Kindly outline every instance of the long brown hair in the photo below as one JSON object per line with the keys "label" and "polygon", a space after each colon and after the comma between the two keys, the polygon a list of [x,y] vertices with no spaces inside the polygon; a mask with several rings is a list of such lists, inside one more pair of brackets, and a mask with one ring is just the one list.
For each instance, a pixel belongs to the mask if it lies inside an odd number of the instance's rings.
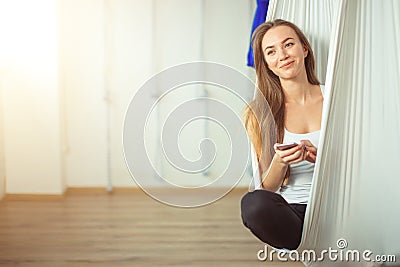
{"label": "long brown hair", "polygon": [[[282,143],[284,138],[284,132],[285,126],[284,122],[285,114],[285,96],[278,76],[273,73],[269,68],[265,59],[262,47],[262,41],[267,31],[278,26],[287,26],[293,29],[297,35],[303,47],[307,49],[308,53],[305,59],[305,65],[308,82],[314,85],[319,85],[320,83],[315,72],[315,61],[313,52],[309,42],[303,32],[295,25],[288,21],[278,19],[266,22],[260,25],[254,32],[252,36],[252,45],[254,53],[254,60],[257,79],[258,90],[256,92],[255,98],[246,108],[244,113],[245,121],[245,126],[256,152],[260,170],[260,176],[264,178],[264,174],[268,169],[275,152],[273,148],[274,143]],[[290,172],[289,167],[286,175],[285,184],[287,183]]]}

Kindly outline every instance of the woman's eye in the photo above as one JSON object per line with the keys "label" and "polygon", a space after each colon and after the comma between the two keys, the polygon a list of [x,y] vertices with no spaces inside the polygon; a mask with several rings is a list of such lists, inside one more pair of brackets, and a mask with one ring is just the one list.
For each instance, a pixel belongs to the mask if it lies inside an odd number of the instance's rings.
{"label": "woman's eye", "polygon": [[287,43],[285,46],[285,47],[289,47],[295,44],[291,42]]}
{"label": "woman's eye", "polygon": [[271,55],[275,52],[273,50],[269,50],[268,52],[267,50],[267,55]]}

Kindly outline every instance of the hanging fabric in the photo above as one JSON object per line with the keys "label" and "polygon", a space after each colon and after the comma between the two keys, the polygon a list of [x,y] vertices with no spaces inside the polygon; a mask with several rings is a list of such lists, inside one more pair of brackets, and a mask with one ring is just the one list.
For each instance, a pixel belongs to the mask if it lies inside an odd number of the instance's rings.
{"label": "hanging fabric", "polygon": [[321,81],[325,81],[325,96],[320,141],[310,198],[305,218],[302,240],[298,251],[314,250],[318,256],[324,250],[335,249],[344,253],[348,250],[358,250],[361,258],[359,262],[331,261],[326,256],[323,262],[314,261],[304,262],[308,266],[380,266],[379,262],[368,262],[362,259],[362,253],[367,250],[372,251],[371,259],[376,255],[396,256],[397,262],[386,262],[386,265],[398,265],[400,260],[400,230],[399,195],[400,179],[400,140],[400,0],[377,1],[373,0],[342,0],[338,1],[322,0],[299,1],[295,0],[271,0],[267,20],[279,18],[291,21],[298,25],[309,38],[315,54],[317,65],[317,72]]}

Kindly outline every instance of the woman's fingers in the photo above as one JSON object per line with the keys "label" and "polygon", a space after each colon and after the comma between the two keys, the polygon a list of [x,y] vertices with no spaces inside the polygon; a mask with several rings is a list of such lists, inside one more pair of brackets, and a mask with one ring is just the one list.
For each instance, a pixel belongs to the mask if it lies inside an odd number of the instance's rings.
{"label": "woman's fingers", "polygon": [[287,164],[290,164],[303,161],[305,158],[305,152],[303,148],[296,148],[293,153],[289,153],[292,151],[286,151],[282,153],[279,155],[283,162]]}
{"label": "woman's fingers", "polygon": [[316,161],[316,154],[315,154],[311,152],[307,151],[306,156],[306,160],[312,163],[315,163]]}
{"label": "woman's fingers", "polygon": [[307,146],[306,144],[305,148],[307,151],[312,153],[315,154],[317,153],[317,148],[313,146]]}
{"label": "woman's fingers", "polygon": [[280,158],[283,163],[288,164],[297,163],[306,160],[312,163],[315,163],[317,154],[317,148],[309,141],[311,140],[301,140],[300,144],[292,148],[284,150],[280,150],[276,148],[276,143],[274,147],[276,153]]}
{"label": "woman's fingers", "polygon": [[317,154],[317,148],[309,141],[311,140],[301,140],[301,142],[305,147],[306,153],[307,151],[306,156],[305,160],[306,160],[312,163],[315,163]]}
{"label": "woman's fingers", "polygon": [[295,146],[295,147],[289,149],[283,150],[277,149],[275,146],[275,152],[279,157],[283,163],[288,164],[289,164],[286,159],[288,156],[297,155],[299,154],[296,152],[300,151],[300,147],[299,146]]}
{"label": "woman's fingers", "polygon": [[288,164],[297,163],[305,160],[305,154],[306,154],[304,150],[302,150],[295,153],[300,153],[297,155],[293,155],[286,158],[285,158],[288,162]]}
{"label": "woman's fingers", "polygon": [[317,149],[311,142],[310,140],[301,140],[301,142],[300,143],[304,145],[306,149],[306,150],[310,151],[314,153],[315,152],[316,154]]}

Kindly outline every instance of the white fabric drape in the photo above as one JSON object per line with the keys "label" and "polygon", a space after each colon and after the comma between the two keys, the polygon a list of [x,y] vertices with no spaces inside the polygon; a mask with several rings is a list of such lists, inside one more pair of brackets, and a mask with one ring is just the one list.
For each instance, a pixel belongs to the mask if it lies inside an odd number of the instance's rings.
{"label": "white fabric drape", "polygon": [[[302,240],[299,251],[312,249],[319,252],[330,247],[337,250],[359,250],[360,254],[365,250],[372,251],[372,260],[375,255],[396,255],[397,263],[385,263],[389,265],[399,264],[400,256],[400,243],[399,212],[400,194],[398,193],[400,172],[398,165],[400,161],[400,119],[400,1],[395,0],[379,1],[372,0],[310,1],[285,0],[277,1],[271,0],[267,19],[282,18],[296,23],[310,38],[316,57],[318,72],[321,81],[326,69],[326,90],[319,150],[310,201],[307,209]],[[353,266],[379,266],[379,263],[356,262],[332,261],[325,257],[324,262],[310,262],[305,264],[311,266],[342,266],[346,264]],[[338,249],[337,242],[341,237],[347,241],[347,248]]]}

